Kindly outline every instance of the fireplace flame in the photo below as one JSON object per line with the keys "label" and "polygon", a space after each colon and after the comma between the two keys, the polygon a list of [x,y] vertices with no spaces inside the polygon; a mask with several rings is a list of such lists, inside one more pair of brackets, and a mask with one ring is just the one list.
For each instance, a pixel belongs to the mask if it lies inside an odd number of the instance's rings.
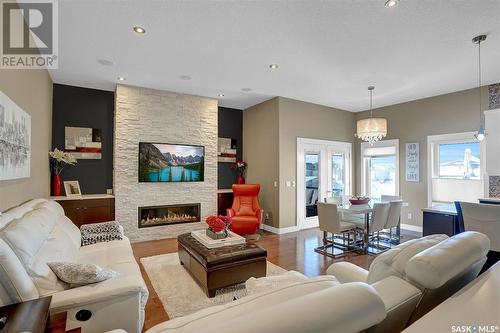
{"label": "fireplace flame", "polygon": [[170,212],[166,213],[168,214],[158,217],[149,215],[145,218],[142,218],[140,222],[142,226],[148,226],[152,225],[169,223],[184,222],[194,222],[199,220],[198,216],[185,213],[181,214]]}

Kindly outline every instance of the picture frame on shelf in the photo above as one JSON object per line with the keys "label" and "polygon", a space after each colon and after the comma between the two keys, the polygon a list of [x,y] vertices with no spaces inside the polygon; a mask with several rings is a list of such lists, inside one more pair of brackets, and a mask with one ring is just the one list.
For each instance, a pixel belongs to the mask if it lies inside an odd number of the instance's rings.
{"label": "picture frame on shelf", "polygon": [[82,196],[80,186],[78,181],[64,181],[64,185],[65,191],[67,197],[80,197]]}
{"label": "picture frame on shelf", "polygon": [[233,138],[229,138],[219,137],[218,140],[218,162],[235,163],[237,159],[237,140]]}

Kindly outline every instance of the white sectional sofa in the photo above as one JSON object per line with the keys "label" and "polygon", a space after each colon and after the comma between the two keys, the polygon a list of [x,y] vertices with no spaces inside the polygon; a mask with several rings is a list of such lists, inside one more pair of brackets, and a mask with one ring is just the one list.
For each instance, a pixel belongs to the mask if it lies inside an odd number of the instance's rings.
{"label": "white sectional sofa", "polygon": [[[314,332],[318,333],[343,332],[389,333],[402,331],[405,327],[475,278],[485,261],[490,245],[489,239],[483,234],[475,232],[466,232],[450,238],[445,235],[434,235],[406,242],[378,256],[373,262],[369,271],[345,262],[335,263],[327,271],[328,275],[310,279],[303,277],[285,285],[277,286],[268,289],[262,288],[255,293],[224,305],[210,307],[189,315],[164,322],[150,329],[147,333],[190,332],[226,333],[233,332],[291,333]],[[262,285],[274,285],[265,281]],[[270,280],[275,278],[262,278]]]}
{"label": "white sectional sofa", "polygon": [[[332,276],[322,276],[283,286],[275,289],[246,296],[238,300],[223,305],[210,307],[187,316],[177,318],[160,324],[150,329],[146,333],[165,333],[169,332],[184,333],[204,332],[209,333],[294,333],[313,332],[318,333],[343,332],[359,332],[379,323],[386,317],[383,295],[379,294],[372,286],[364,283],[355,283],[341,284]],[[388,279],[384,283],[391,284],[395,281]],[[418,296],[419,291],[409,286]]]}
{"label": "white sectional sofa", "polygon": [[[65,215],[61,206],[53,200],[35,199],[3,213],[0,216],[0,304],[5,305],[51,295],[52,299],[50,309],[51,313],[67,312],[67,329],[81,327],[83,333],[103,332],[114,329],[123,329],[129,333],[142,331],[144,319],[144,309],[148,296],[148,291],[140,272],[139,267],[133,255],[130,243],[127,238],[81,247],[80,231]],[[119,276],[102,282],[74,288],[58,279],[46,263],[55,261],[62,262],[91,263],[119,272]],[[77,313],[82,310],[91,311],[91,318],[85,321],[76,320]]]}

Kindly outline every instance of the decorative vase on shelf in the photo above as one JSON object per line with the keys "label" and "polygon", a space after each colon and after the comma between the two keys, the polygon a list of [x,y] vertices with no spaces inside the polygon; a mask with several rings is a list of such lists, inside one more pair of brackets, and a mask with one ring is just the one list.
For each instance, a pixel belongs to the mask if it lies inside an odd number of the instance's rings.
{"label": "decorative vase on shelf", "polygon": [[54,196],[61,196],[62,189],[61,182],[61,176],[56,174],[53,174],[52,176],[51,189],[51,195]]}
{"label": "decorative vase on shelf", "polygon": [[236,184],[245,184],[245,178],[242,176],[244,175],[238,174],[236,180]]}

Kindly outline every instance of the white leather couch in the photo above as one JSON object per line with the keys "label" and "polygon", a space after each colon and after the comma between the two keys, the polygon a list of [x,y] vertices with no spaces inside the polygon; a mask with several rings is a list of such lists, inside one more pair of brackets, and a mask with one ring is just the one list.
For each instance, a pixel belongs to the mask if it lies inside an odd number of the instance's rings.
{"label": "white leather couch", "polygon": [[418,320],[405,330],[404,333],[412,333],[429,332],[438,333],[461,332],[498,332],[500,325],[500,261],[473,281]]}
{"label": "white leather couch", "polygon": [[[80,231],[64,214],[62,207],[53,200],[35,199],[1,214],[0,221],[0,304],[5,305],[51,295],[52,299],[50,309],[51,313],[67,312],[66,330],[81,327],[83,333],[103,332],[114,329],[123,329],[129,333],[142,331],[144,319],[144,309],[148,296],[147,288],[142,278],[139,267],[133,255],[129,240],[125,237],[123,239],[81,247]],[[85,263],[91,263],[117,271],[120,275],[107,281],[74,288],[59,280],[45,263],[55,261]],[[89,310],[93,314],[88,321],[78,321],[75,317],[79,310]]]}
{"label": "white leather couch", "polygon": [[[399,313],[391,313],[390,308],[386,303],[387,318],[375,328],[371,328],[370,332],[399,332],[476,278],[487,257],[490,246],[490,240],[484,234],[477,232],[465,232],[451,237],[444,235],[431,235],[403,243],[375,258],[368,271],[347,262],[334,263],[327,270],[327,274],[333,275],[342,283],[365,282],[374,286],[390,276],[397,277],[410,283],[422,292],[417,306],[406,311],[398,309]],[[397,296],[401,291],[397,288],[392,288],[392,293]]]}
{"label": "white leather couch", "polygon": [[401,332],[406,326],[476,277],[486,258],[490,244],[489,240],[485,235],[475,232],[467,232],[450,238],[445,235],[433,235],[406,242],[378,256],[373,262],[369,271],[345,262],[336,263],[328,268],[328,275],[310,279],[297,278],[295,282],[282,286],[276,286],[273,282],[261,284],[272,288],[255,289],[260,291],[227,304],[207,308],[192,314],[164,322],[150,329],[147,333],[188,332],[215,332],[219,333],[234,332],[282,332],[291,333],[314,332],[359,332],[380,333]]}
{"label": "white leather couch", "polygon": [[[241,333],[294,333],[313,332],[317,333],[346,332],[361,332],[381,322],[386,316],[385,304],[391,304],[396,307],[400,304],[410,304],[414,307],[420,296],[420,291],[405,281],[395,277],[390,277],[379,282],[377,286],[371,286],[365,283],[358,282],[341,284],[332,276],[320,276],[249,295],[235,301],[223,305],[210,307],[189,315],[164,322],[150,329],[147,333],[165,333],[169,332],[184,333],[203,332],[232,333],[236,332]],[[405,290],[397,294],[385,293],[393,288]]]}

